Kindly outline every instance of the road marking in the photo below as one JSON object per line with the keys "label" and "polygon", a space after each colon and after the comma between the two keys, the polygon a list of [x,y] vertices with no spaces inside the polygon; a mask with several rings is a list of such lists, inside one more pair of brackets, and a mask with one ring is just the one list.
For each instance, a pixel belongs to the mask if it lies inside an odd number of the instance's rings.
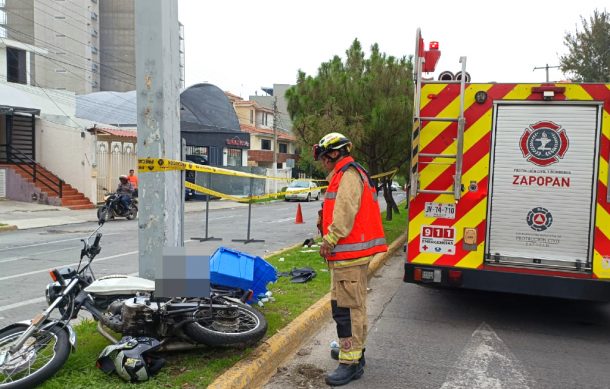
{"label": "road marking", "polygon": [[[39,298],[35,298],[23,301],[0,307],[0,312],[22,307],[28,305],[36,304],[42,302],[46,302],[46,297],[37,297]],[[133,273],[127,274],[127,276],[137,276],[138,272]]]}
{"label": "road marking", "polygon": [[[81,237],[82,238],[72,238],[60,240],[45,242],[38,243],[34,244],[18,246],[9,247],[1,249],[0,250],[1,251],[13,250],[23,248],[34,247],[51,244],[59,243],[78,240],[85,239]],[[103,235],[105,236],[119,235],[121,233],[108,233]]]}
{"label": "road marking", "polygon": [[[50,268],[44,268],[46,269],[32,271],[13,275],[4,277],[0,277],[0,281],[11,279],[18,278],[35,274],[44,273],[48,273]],[[106,257],[101,258],[97,258],[93,261],[96,263],[124,256],[138,253],[138,250],[132,251],[124,253]],[[61,267],[65,267],[74,266],[78,265],[79,262],[69,264],[61,265]]]}
{"label": "road marking", "polygon": [[267,221],[262,221],[265,223],[280,223],[288,221],[292,221],[295,219],[293,218],[284,218],[286,219],[282,219]]}
{"label": "road marking", "polygon": [[0,312],[6,311],[12,309],[23,307],[23,306],[28,305],[34,304],[47,301],[45,297],[37,297],[39,298],[35,298],[4,306],[0,307]]}
{"label": "road marking", "polygon": [[69,248],[64,248],[56,250],[46,251],[35,253],[29,255],[17,257],[10,258],[8,259],[0,260],[0,263],[10,262],[15,261],[20,259],[29,258],[33,256],[45,254],[54,253],[63,251],[74,250],[74,247],[67,247]]}
{"label": "road marking", "polygon": [[529,389],[528,380],[525,374],[525,369],[515,356],[489,325],[484,322],[473,333],[470,340],[447,375],[447,379],[440,389],[499,388],[524,389]]}

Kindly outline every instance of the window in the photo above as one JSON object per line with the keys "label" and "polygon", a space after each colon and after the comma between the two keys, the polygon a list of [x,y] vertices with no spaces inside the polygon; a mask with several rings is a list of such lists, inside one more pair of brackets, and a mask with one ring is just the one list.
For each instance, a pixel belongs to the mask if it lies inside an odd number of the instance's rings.
{"label": "window", "polygon": [[66,69],[60,68],[59,69],[55,69],[55,72],[58,73],[66,73],[67,71]]}
{"label": "window", "polygon": [[97,13],[93,12],[91,12],[91,20],[95,20],[94,21],[98,19],[98,17]]}
{"label": "window", "polygon": [[261,150],[271,150],[271,141],[267,139],[261,139]]}
{"label": "window", "polygon": [[242,164],[242,150],[240,149],[231,148],[227,148],[227,166],[241,166]]}
{"label": "window", "polygon": [[4,10],[0,10],[0,24],[5,25],[7,24],[7,19],[6,12]]}
{"label": "window", "polygon": [[288,145],[285,143],[279,143],[279,152],[282,153],[288,153]]}
{"label": "window", "polygon": [[206,146],[199,146],[187,145],[186,148],[186,154],[189,155],[204,156],[207,160],[208,154],[208,147]]}
{"label": "window", "polygon": [[61,34],[60,33],[56,34],[56,37],[60,38],[64,38],[65,36],[65,34]]}
{"label": "window", "polygon": [[261,124],[265,126],[267,126],[268,122],[268,117],[267,113],[263,112],[262,115],[262,119]]}
{"label": "window", "polygon": [[65,16],[55,16],[54,18],[57,20],[64,20],[65,18]]}
{"label": "window", "polygon": [[25,84],[27,83],[26,70],[26,51],[11,47],[6,47],[7,63],[7,81],[16,83]]}
{"label": "window", "polygon": [[66,52],[60,51],[58,51],[54,54],[59,55],[66,55]]}
{"label": "window", "polygon": [[254,124],[254,111],[252,110],[250,110],[250,124]]}

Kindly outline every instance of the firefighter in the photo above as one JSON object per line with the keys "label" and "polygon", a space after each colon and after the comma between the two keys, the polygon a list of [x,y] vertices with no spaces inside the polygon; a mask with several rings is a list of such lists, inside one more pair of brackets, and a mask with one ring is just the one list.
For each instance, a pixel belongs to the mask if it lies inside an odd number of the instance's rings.
{"label": "firefighter", "polygon": [[352,144],[349,139],[339,133],[330,133],[323,137],[318,144],[314,145],[314,159],[320,161],[329,174],[327,178],[329,185],[324,199],[322,217],[322,229],[323,239],[319,254],[326,259],[331,272],[331,306],[333,318],[336,324],[340,347],[338,355],[334,355],[339,361],[339,367],[325,376],[326,384],[335,386],[343,385],[361,377],[364,372],[364,350],[367,333],[366,295],[368,265],[373,255],[387,250],[376,193],[376,189],[366,170],[354,161],[350,155]]}

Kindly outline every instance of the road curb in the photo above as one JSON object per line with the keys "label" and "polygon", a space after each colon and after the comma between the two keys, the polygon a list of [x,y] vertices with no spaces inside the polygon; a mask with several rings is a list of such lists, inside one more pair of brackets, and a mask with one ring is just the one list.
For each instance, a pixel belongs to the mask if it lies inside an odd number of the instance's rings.
{"label": "road curb", "polygon": [[[210,384],[207,388],[218,389],[242,389],[261,388],[276,372],[278,367],[298,351],[301,346],[323,326],[330,317],[330,293],[328,293],[276,334],[271,337],[253,351],[251,355],[236,364]],[[393,254],[403,246],[407,238],[406,232],[394,240],[386,252],[375,256],[369,265],[368,274],[369,279],[378,271]]]}
{"label": "road curb", "polygon": [[0,226],[0,233],[5,232],[17,230],[17,226],[15,225],[7,225],[5,226]]}

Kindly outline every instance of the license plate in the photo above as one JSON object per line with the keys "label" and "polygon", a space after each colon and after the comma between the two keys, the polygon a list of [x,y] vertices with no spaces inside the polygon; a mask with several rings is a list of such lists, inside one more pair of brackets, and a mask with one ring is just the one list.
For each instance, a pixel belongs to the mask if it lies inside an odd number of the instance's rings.
{"label": "license plate", "polygon": [[438,218],[455,219],[456,209],[455,204],[451,203],[445,203],[425,202],[425,216],[428,217]]}
{"label": "license plate", "polygon": [[434,281],[434,270],[430,270],[422,269],[422,280],[427,281]]}

